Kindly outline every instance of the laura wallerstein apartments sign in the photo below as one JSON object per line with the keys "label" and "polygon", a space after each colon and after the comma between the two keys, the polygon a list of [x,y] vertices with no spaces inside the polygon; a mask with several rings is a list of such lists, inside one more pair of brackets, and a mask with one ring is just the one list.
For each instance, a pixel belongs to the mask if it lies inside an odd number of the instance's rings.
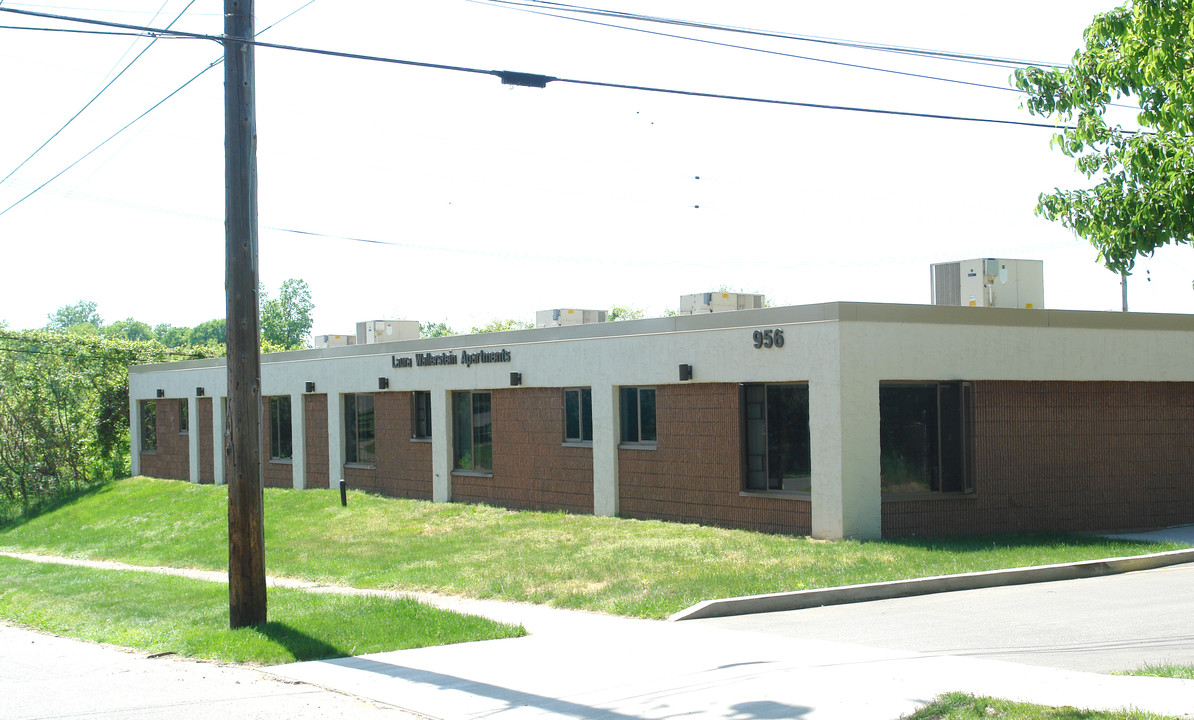
{"label": "laura wallerstein apartments sign", "polygon": [[450,351],[439,353],[417,353],[412,356],[392,356],[392,368],[399,368],[446,366],[463,365],[468,368],[475,364],[506,363],[511,361],[511,352],[507,349],[492,351],[480,350],[475,352],[463,351],[457,353]]}

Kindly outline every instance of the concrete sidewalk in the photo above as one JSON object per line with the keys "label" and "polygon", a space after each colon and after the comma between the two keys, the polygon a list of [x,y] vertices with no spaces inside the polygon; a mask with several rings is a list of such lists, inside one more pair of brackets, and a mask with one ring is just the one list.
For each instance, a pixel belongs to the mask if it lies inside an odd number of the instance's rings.
{"label": "concrete sidewalk", "polygon": [[526,625],[530,637],[428,648],[266,668],[278,677],[310,683],[395,706],[431,718],[559,718],[608,719],[692,717],[750,720],[756,718],[803,718],[821,720],[893,719],[913,711],[938,694],[956,690],[1045,704],[1110,710],[1130,706],[1179,717],[1194,717],[1194,681],[1098,675],[977,659],[886,650],[869,647],[721,629],[699,624],[626,619],[530,606],[458,600],[445,604],[455,609]]}

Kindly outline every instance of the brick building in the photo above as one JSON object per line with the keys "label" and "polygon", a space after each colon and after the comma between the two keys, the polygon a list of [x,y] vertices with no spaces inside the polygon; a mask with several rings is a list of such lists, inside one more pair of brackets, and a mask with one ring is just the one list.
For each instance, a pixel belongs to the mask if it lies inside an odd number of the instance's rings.
{"label": "brick building", "polygon": [[[262,362],[264,482],[267,486],[313,488],[344,478],[350,487],[402,497],[669,520],[834,538],[1035,531],[1134,529],[1194,522],[1194,316],[849,303],[830,303],[340,347],[266,355]],[[212,428],[224,427],[226,371],[221,359],[133,367],[130,371],[133,472],[205,483],[223,482],[222,443],[212,441]]]}

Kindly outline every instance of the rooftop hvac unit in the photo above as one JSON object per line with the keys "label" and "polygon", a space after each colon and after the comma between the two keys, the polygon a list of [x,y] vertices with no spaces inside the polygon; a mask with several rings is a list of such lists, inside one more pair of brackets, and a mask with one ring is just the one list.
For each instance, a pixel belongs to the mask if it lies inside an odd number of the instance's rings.
{"label": "rooftop hvac unit", "polygon": [[751,309],[762,309],[765,305],[765,296],[761,294],[721,292],[709,292],[681,296],[680,305],[680,314],[685,315]]}
{"label": "rooftop hvac unit", "polygon": [[536,327],[551,327],[576,325],[605,322],[607,317],[607,310],[594,310],[572,309],[562,308],[564,309],[541,310],[536,312]]}
{"label": "rooftop hvac unit", "polygon": [[342,334],[326,334],[314,336],[313,347],[316,349],[347,346],[356,344],[356,339],[354,335]]}
{"label": "rooftop hvac unit", "polygon": [[418,339],[420,335],[419,325],[418,321],[408,320],[370,320],[356,323],[356,345]]}
{"label": "rooftop hvac unit", "polygon": [[1038,260],[981,258],[954,262],[931,264],[932,305],[1043,309],[1043,262]]}

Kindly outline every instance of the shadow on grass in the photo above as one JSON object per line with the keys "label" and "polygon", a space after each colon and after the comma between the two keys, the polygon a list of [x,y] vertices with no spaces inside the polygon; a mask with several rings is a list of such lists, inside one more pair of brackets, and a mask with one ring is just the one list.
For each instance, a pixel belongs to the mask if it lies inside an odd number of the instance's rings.
{"label": "shadow on grass", "polygon": [[978,552],[989,552],[993,550],[1008,549],[1056,548],[1060,546],[1069,547],[1096,547],[1119,546],[1126,544],[1148,545],[1150,541],[1117,539],[1092,535],[1064,533],[1033,533],[974,536],[885,538],[882,544],[938,551],[946,551],[955,553]]}
{"label": "shadow on grass", "polygon": [[350,653],[324,641],[313,637],[284,623],[271,621],[251,628],[256,632],[282,646],[294,657],[294,662],[347,657]]}
{"label": "shadow on grass", "polygon": [[34,501],[29,505],[23,508],[19,505],[0,507],[0,531],[16,528],[40,516],[63,508],[101,491],[115,480],[106,480],[87,484],[82,487],[60,492],[49,498]]}

